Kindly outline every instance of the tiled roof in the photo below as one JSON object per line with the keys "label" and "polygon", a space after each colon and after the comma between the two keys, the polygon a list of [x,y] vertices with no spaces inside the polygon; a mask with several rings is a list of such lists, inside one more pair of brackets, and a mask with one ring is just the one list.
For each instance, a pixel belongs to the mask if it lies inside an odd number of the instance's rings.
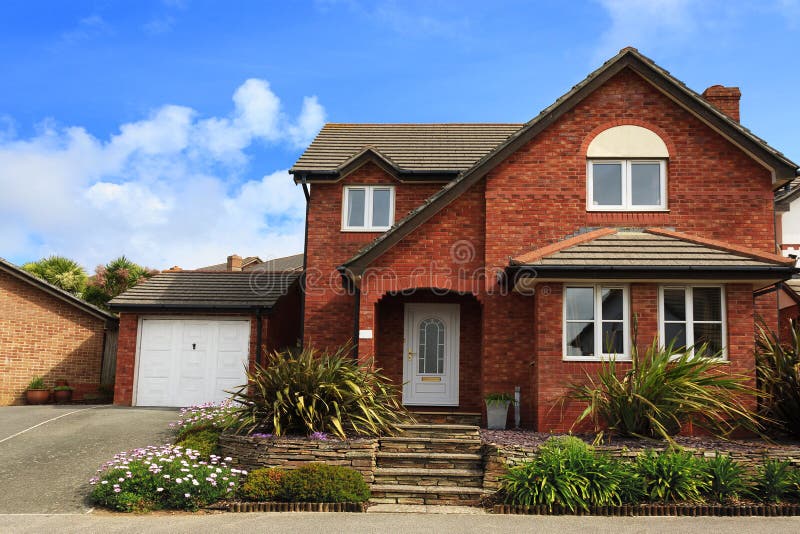
{"label": "tiled roof", "polygon": [[481,124],[348,124],[330,123],[325,125],[314,140],[294,165],[291,172],[295,173],[321,171],[336,171],[366,148],[373,148],[395,167],[402,170],[461,171],[469,168],[520,128],[522,124],[485,123]]}
{"label": "tiled roof", "polygon": [[160,273],[120,295],[110,302],[111,309],[142,308],[186,309],[237,309],[272,308],[281,296],[285,295],[291,286],[300,276],[300,272],[209,272],[182,271]]}
{"label": "tiled roof", "polygon": [[512,259],[511,265],[540,266],[597,266],[681,268],[686,267],[691,268],[702,267],[723,269],[749,267],[792,267],[793,260],[779,255],[747,250],[734,245],[728,245],[683,234],[655,229],[634,231],[608,229],[585,234],[590,238],[581,240],[579,235],[555,244],[525,254]]}
{"label": "tiled roof", "polygon": [[108,320],[117,321],[117,317],[105,310],[91,304],[71,293],[49,283],[42,279],[37,277],[8,261],[0,257],[0,271],[4,271],[18,279],[23,281],[48,293],[61,300],[95,316]]}

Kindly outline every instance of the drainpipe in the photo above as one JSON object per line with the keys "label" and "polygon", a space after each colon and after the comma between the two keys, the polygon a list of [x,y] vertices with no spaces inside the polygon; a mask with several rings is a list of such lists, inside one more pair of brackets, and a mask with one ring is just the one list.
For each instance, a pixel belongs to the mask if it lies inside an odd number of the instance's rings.
{"label": "drainpipe", "polygon": [[300,288],[302,295],[300,306],[300,324],[299,335],[300,333],[299,347],[302,351],[304,344],[305,310],[306,298],[306,274],[307,260],[308,238],[308,222],[310,203],[310,195],[306,175],[301,175],[301,183],[306,201],[305,227],[304,231],[303,270],[300,277]]}
{"label": "drainpipe", "polygon": [[263,308],[257,308],[256,311],[256,348],[255,361],[260,364],[264,364],[263,358],[264,358],[262,350],[262,333],[263,323],[262,312]]}
{"label": "drainpipe", "polygon": [[354,360],[358,363],[359,347],[359,336],[360,314],[360,298],[361,294],[360,287],[353,281],[354,295],[355,300],[354,307],[353,353]]}

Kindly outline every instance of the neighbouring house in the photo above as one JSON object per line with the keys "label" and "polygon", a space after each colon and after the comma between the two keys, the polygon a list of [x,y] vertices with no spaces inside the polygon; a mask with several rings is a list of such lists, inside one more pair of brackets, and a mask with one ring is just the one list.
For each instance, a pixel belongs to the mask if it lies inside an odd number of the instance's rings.
{"label": "neighbouring house", "polygon": [[416,410],[481,413],[486,393],[520,391],[522,425],[542,431],[568,431],[580,407],[557,403],[570,384],[596,372],[604,358],[630,359],[634,335],[642,348],[656,339],[689,347],[705,341],[729,362],[728,370],[754,377],[754,329],[758,317],[777,327],[777,293],[763,291],[793,276],[794,261],[777,253],[773,193],[797,177],[797,165],[739,124],[739,89],[714,85],[699,95],[635,49],[626,48],[525,124],[327,124],[291,169],[295,182],[303,186],[308,201],[303,342],[322,349],[355,340],[357,357],[379,367],[402,388],[402,403]]}
{"label": "neighbouring house", "polygon": [[227,263],[194,271],[174,267],[158,274],[110,301],[110,308],[119,313],[120,328],[114,400],[115,404],[146,406],[182,406],[226,399],[229,391],[246,382],[246,370],[253,362],[262,361],[267,352],[297,345],[300,336],[301,310],[300,278],[303,255],[275,259],[268,262],[255,258],[243,269],[241,256],[231,255]]}
{"label": "neighbouring house", "polygon": [[[800,254],[800,178],[794,180],[776,192],[775,199],[776,222],[777,238],[781,253],[785,256],[797,259]],[[780,316],[780,324],[779,333],[781,341],[791,341],[791,321],[797,321],[800,315],[800,279],[791,279],[777,288]]]}
{"label": "neighbouring house", "polygon": [[290,271],[301,271],[303,267],[303,254],[299,254],[278,258],[263,260],[256,256],[247,257],[243,258],[235,254],[228,256],[226,263],[216,264],[195,269],[195,271],[206,272],[230,272],[241,271],[248,272],[257,270],[289,272]]}
{"label": "neighbouring house", "polygon": [[74,388],[73,399],[80,400],[89,394],[96,395],[101,384],[110,386],[113,382],[113,353],[117,330],[117,317],[84,301],[78,297],[43,280],[0,258],[0,406],[23,403],[25,389],[33,377],[42,376],[47,387],[53,387],[55,381],[64,379]]}

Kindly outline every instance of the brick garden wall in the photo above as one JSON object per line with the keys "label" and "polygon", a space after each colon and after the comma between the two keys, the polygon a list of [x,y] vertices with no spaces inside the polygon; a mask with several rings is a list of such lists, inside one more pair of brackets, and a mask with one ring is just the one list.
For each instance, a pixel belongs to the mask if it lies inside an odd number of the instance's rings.
{"label": "brick garden wall", "polygon": [[6,273],[0,271],[0,405],[19,404],[23,402],[24,391],[33,376],[43,376],[47,387],[53,387],[55,380],[64,379],[74,388],[73,399],[80,400],[84,394],[96,391],[100,383],[104,336],[105,320],[94,316]]}

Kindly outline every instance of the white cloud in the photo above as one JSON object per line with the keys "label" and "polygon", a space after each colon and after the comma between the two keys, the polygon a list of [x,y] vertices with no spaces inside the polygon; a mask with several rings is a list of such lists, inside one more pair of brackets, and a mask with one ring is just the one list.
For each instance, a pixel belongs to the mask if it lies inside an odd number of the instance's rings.
{"label": "white cloud", "polygon": [[607,59],[626,46],[637,46],[647,53],[658,46],[670,47],[683,42],[696,31],[697,25],[692,9],[699,5],[689,0],[598,0],[610,17],[610,26],[601,34],[597,52],[599,61]]}
{"label": "white cloud", "polygon": [[304,198],[285,170],[272,172],[259,179],[242,179],[253,143],[296,146],[307,143],[321,127],[326,113],[315,97],[306,97],[299,115],[293,120],[283,112],[280,100],[264,80],[251,79],[243,83],[233,95],[234,108],[228,116],[203,118],[192,108],[165,104],[142,120],[121,125],[118,133],[103,141],[80,127],[60,127],[51,120],[41,123],[35,135],[20,140],[14,133],[12,121],[4,119],[0,131],[0,225],[0,256],[31,259],[55,253],[71,256],[89,268],[124,253],[136,261],[161,269],[177,264],[187,268],[220,262],[232,252],[272,257],[302,250]]}

